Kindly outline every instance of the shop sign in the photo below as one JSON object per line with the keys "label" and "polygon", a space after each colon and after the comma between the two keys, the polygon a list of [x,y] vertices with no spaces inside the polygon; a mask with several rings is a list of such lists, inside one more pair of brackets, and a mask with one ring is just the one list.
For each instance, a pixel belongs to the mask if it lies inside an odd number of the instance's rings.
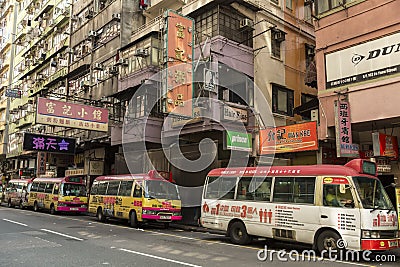
{"label": "shop sign", "polygon": [[375,79],[381,77],[395,74],[400,72],[400,52],[398,44],[400,37],[400,32],[357,45],[335,52],[325,55],[326,69],[326,88],[331,88],[338,87],[367,80]]}
{"label": "shop sign", "polygon": [[374,157],[380,157],[378,156],[387,157],[393,160],[398,160],[399,158],[399,152],[398,141],[396,136],[387,135],[382,133],[377,132],[373,133],[372,132],[373,149],[374,153]]}
{"label": "shop sign", "polygon": [[21,98],[21,90],[17,89],[12,89],[8,88],[10,89],[6,89],[5,95],[6,97],[17,98]]}
{"label": "shop sign", "polygon": [[217,73],[216,72],[209,69],[204,69],[204,89],[206,90],[215,92],[216,88],[217,88],[216,77]]}
{"label": "shop sign", "polygon": [[94,161],[93,160],[89,162],[89,175],[91,175],[98,176],[103,175],[104,169],[104,161],[98,161],[100,160]]}
{"label": "shop sign", "polygon": [[233,121],[242,123],[247,124],[248,122],[248,113],[246,109],[242,109],[233,107],[226,105],[223,106],[222,119],[224,120]]}
{"label": "shop sign", "polygon": [[317,127],[317,123],[315,122],[311,122],[286,126],[272,128],[268,128],[264,130],[260,130],[260,141],[259,154],[262,155],[266,154],[283,153],[306,151],[318,150]]}
{"label": "shop sign", "polygon": [[341,100],[342,101],[335,101],[335,120],[336,140],[337,156],[340,157],[355,157],[355,158],[359,157],[359,148],[358,144],[353,144],[352,139],[351,121],[350,110],[350,106],[349,102]]}
{"label": "shop sign", "polygon": [[193,105],[192,101],[193,97],[193,65],[194,43],[194,21],[192,18],[186,17],[172,10],[165,11],[166,27],[167,29],[164,38],[166,46],[167,70],[164,72],[163,85],[164,94],[166,97],[164,104],[164,108],[165,112],[187,117],[193,117]]}
{"label": "shop sign", "polygon": [[248,151],[252,151],[252,135],[248,133],[237,132],[233,131],[226,131],[226,137],[225,139],[226,143],[225,147],[230,150]]}
{"label": "shop sign", "polygon": [[44,175],[46,172],[47,154],[46,152],[38,152],[37,161],[37,176]]}
{"label": "shop sign", "polygon": [[37,151],[57,153],[68,154],[75,154],[75,147],[76,139],[72,138],[67,138],[59,136],[51,136],[38,134],[26,133],[24,135],[23,150],[30,151]]}
{"label": "shop sign", "polygon": [[108,109],[91,106],[72,103],[39,97],[37,103],[36,123],[64,127],[107,132],[108,130]]}
{"label": "shop sign", "polygon": [[70,169],[65,171],[65,176],[70,176],[83,175],[87,174],[84,171],[84,169]]}

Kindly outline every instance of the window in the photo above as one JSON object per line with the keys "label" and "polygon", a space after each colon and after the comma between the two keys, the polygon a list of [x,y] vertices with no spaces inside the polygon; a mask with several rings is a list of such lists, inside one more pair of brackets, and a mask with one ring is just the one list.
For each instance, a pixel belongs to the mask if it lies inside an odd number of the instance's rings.
{"label": "window", "polygon": [[243,199],[249,200],[270,201],[271,189],[271,178],[269,177],[266,178],[262,177],[242,177],[239,181],[238,185],[238,189],[236,199],[241,200],[245,200]]}
{"label": "window", "polygon": [[37,192],[39,183],[38,182],[34,182],[33,184],[32,182],[31,191],[32,192]]}
{"label": "window", "polygon": [[133,197],[142,197],[142,190],[141,183],[135,183],[135,189],[134,187]]}
{"label": "window", "polygon": [[133,185],[133,181],[121,181],[120,187],[119,191],[118,196],[131,196],[132,186]]}
{"label": "window", "polygon": [[323,187],[323,202],[324,206],[354,208],[354,202],[349,186],[345,184],[324,184]]}
{"label": "window", "polygon": [[272,56],[280,59],[281,57],[281,44],[285,39],[285,37],[286,33],[280,30],[272,30],[271,33],[271,52]]}
{"label": "window", "polygon": [[91,192],[89,192],[93,195],[96,195],[98,191],[98,186],[99,186],[98,182],[94,182],[91,188]]}
{"label": "window", "polygon": [[276,177],[275,180],[273,200],[275,202],[303,203],[314,204],[315,177]]}
{"label": "window", "polygon": [[291,10],[292,10],[292,0],[286,0],[286,7]]}
{"label": "window", "polygon": [[38,188],[38,190],[36,191],[40,192],[44,192],[45,190],[45,185],[47,184],[43,183],[39,183]]}
{"label": "window", "polygon": [[324,1],[315,1],[316,13],[319,14],[323,13],[336,8],[350,2],[357,1],[355,0],[326,0]]}
{"label": "window", "polygon": [[274,113],[276,113],[289,116],[293,116],[294,98],[294,92],[281,86],[274,84],[272,86],[272,108]]}
{"label": "window", "polygon": [[60,185],[59,184],[55,184],[53,194],[55,195],[59,193],[59,187]]}
{"label": "window", "polygon": [[278,5],[279,4],[279,0],[270,0],[271,2]]}
{"label": "window", "polygon": [[107,195],[110,195],[115,196],[119,193],[118,192],[120,181],[110,181],[108,187],[107,191]]}
{"label": "window", "polygon": [[234,195],[235,191],[237,177],[209,177],[206,194],[206,198],[215,199],[234,199]]}
{"label": "window", "polygon": [[52,193],[54,184],[52,183],[47,183],[45,187],[45,193]]}
{"label": "window", "polygon": [[105,195],[107,190],[108,182],[102,181],[100,183],[99,181],[98,189],[98,193],[96,194],[101,195]]}

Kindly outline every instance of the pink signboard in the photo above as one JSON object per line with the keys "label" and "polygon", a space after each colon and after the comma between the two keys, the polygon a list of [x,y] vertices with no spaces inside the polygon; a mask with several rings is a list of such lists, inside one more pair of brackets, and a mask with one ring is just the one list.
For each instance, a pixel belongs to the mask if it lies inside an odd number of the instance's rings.
{"label": "pink signboard", "polygon": [[337,157],[359,157],[359,148],[358,144],[353,144],[352,139],[351,123],[350,108],[349,102],[341,100],[342,101],[335,101],[335,121],[336,135],[336,139]]}
{"label": "pink signboard", "polygon": [[72,103],[44,98],[39,97],[37,103],[37,110],[36,123],[53,125],[71,128],[76,128],[97,131],[108,131],[108,109]]}

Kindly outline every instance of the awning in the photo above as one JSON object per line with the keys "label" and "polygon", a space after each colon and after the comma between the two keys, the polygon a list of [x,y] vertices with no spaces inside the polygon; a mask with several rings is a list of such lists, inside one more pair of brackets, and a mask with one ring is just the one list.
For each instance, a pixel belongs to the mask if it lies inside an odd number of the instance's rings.
{"label": "awning", "polygon": [[318,98],[315,98],[297,107],[293,110],[295,114],[300,115],[304,117],[311,118],[311,110],[318,109],[319,105],[319,101]]}
{"label": "awning", "polygon": [[306,69],[305,84],[309,86],[317,89],[317,70],[316,66],[315,61],[312,61],[307,67]]}

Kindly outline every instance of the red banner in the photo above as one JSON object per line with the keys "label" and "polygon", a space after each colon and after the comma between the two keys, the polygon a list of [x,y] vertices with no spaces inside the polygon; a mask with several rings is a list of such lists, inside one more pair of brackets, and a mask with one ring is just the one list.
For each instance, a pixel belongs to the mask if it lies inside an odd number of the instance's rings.
{"label": "red banner", "polygon": [[373,147],[374,155],[375,157],[380,156],[387,157],[393,160],[398,160],[399,158],[399,152],[398,141],[396,136],[392,136],[380,133],[372,133]]}
{"label": "red banner", "polygon": [[260,142],[259,153],[260,155],[267,154],[279,153],[296,152],[303,151],[318,150],[317,131],[317,126],[316,122],[307,122],[309,123],[298,124],[287,126],[277,127],[273,128],[269,128],[260,131]]}
{"label": "red banner", "polygon": [[36,122],[42,124],[46,124],[66,127],[92,130],[97,131],[108,131],[108,109],[72,103],[44,98],[38,98]]}

